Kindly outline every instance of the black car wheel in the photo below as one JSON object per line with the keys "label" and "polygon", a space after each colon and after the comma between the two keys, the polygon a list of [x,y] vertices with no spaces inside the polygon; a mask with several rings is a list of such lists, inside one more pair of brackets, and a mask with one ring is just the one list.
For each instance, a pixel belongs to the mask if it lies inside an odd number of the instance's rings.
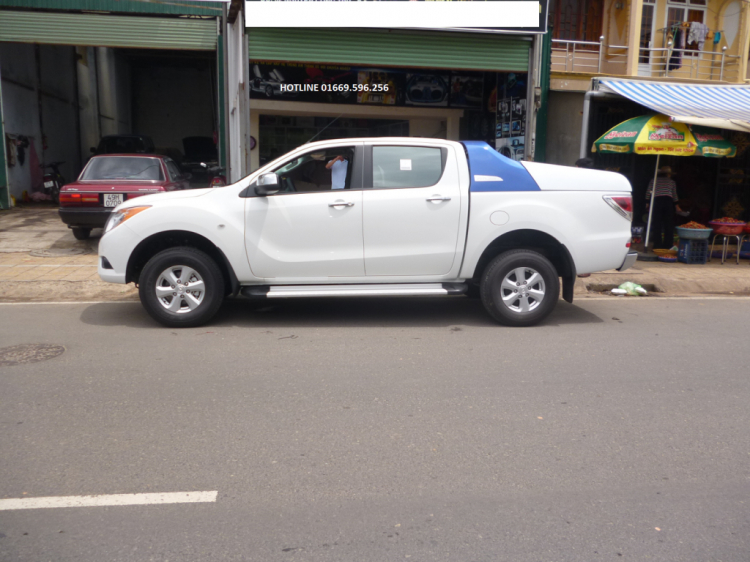
{"label": "black car wheel", "polygon": [[139,296],[144,307],[155,320],[168,327],[190,327],[202,325],[213,317],[222,303],[225,291],[223,274],[215,261],[206,253],[191,247],[178,247],[165,250],[152,257],[142,270],[139,281]]}
{"label": "black car wheel", "polygon": [[538,323],[551,313],[559,298],[560,288],[558,274],[551,262],[544,255],[528,250],[511,250],[500,255],[490,262],[482,276],[480,286],[481,299],[488,313],[501,324],[518,327],[531,326]]}
{"label": "black car wheel", "polygon": [[75,227],[71,229],[74,236],[77,240],[85,240],[89,238],[92,229],[90,228]]}

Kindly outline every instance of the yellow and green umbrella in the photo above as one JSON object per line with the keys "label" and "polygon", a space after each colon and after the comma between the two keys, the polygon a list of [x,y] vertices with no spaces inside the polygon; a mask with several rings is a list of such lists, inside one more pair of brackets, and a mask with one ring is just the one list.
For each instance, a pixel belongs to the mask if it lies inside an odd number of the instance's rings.
{"label": "yellow and green umbrella", "polygon": [[[659,114],[649,114],[626,120],[608,131],[593,143],[592,151],[604,153],[656,155],[657,157],[654,181],[655,185],[661,155],[680,156],[699,156],[719,158],[724,157],[730,158],[736,156],[736,147],[724,138],[719,129],[681,123],[671,121],[669,117]],[[648,246],[653,206],[650,204],[647,225],[645,245],[648,251]]]}
{"label": "yellow and green umbrella", "polygon": [[625,154],[630,153],[649,155],[693,156],[718,157],[735,157],[736,147],[724,138],[718,129],[673,122],[665,115],[651,114],[629,119],[612,128],[593,143],[592,152]]}

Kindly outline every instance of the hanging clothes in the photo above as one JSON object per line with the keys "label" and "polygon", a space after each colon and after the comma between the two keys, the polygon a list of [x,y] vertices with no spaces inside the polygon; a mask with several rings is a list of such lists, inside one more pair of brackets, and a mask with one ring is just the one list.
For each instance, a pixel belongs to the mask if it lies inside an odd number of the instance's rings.
{"label": "hanging clothes", "polygon": [[687,38],[687,43],[697,45],[698,50],[702,51],[704,46],[705,40],[708,33],[708,26],[700,22],[691,22]]}
{"label": "hanging clothes", "polygon": [[687,32],[690,24],[684,23],[678,28],[679,33],[677,37],[677,44],[679,49],[685,49],[686,47]]}
{"label": "hanging clothes", "polygon": [[[673,48],[668,65],[668,70],[675,70],[681,68],[682,64],[682,49],[684,49],[684,43],[685,33],[682,28],[679,27],[673,30],[674,35]],[[682,47],[678,46],[682,43]]]}

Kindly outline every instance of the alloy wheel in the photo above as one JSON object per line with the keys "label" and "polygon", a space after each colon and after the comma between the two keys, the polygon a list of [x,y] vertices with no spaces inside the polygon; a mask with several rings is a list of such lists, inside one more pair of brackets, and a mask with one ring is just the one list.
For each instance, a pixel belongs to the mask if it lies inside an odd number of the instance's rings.
{"label": "alloy wheel", "polygon": [[502,281],[500,288],[502,302],[511,311],[518,314],[524,314],[532,311],[539,307],[545,296],[545,284],[542,275],[534,269],[527,267],[517,267],[509,272]]}
{"label": "alloy wheel", "polygon": [[173,313],[184,314],[195,310],[203,301],[206,293],[204,281],[195,269],[182,265],[175,265],[166,269],[158,276],[155,287],[156,298],[163,308]]}

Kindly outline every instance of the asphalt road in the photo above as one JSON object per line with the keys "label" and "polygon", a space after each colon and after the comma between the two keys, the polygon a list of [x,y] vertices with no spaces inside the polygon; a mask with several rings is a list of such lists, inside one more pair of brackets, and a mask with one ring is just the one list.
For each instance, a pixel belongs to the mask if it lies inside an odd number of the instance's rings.
{"label": "asphalt road", "polygon": [[168,492],[217,491],[216,502],[0,511],[0,561],[400,561],[519,562],[620,560],[746,562],[750,557],[750,404],[749,299],[609,299],[562,303],[541,327],[511,330],[493,325],[477,302],[458,299],[328,300],[226,305],[210,327],[180,330],[158,327],[136,303],[0,305],[0,347],[31,343],[62,344],[67,351],[47,361],[0,368],[0,499]]}

